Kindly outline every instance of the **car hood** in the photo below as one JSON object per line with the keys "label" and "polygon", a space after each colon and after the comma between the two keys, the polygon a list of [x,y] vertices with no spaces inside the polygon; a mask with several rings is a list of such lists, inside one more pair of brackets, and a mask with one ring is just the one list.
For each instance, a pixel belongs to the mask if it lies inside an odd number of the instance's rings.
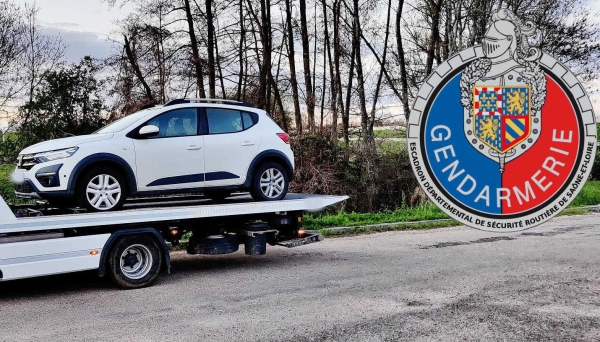
{"label": "car hood", "polygon": [[94,134],[88,135],[69,137],[60,139],[51,140],[39,143],[26,148],[20,154],[31,154],[64,149],[78,146],[78,145],[106,140],[112,138],[114,134]]}

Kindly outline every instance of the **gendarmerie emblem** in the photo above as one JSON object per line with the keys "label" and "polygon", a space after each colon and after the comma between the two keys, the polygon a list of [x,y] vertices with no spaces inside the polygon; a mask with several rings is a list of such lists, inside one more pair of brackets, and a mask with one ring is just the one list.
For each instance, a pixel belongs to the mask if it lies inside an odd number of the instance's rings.
{"label": "gendarmerie emblem", "polygon": [[596,134],[595,115],[585,91],[574,75],[561,63],[532,44],[538,35],[535,25],[518,17],[508,10],[503,9],[494,14],[481,45],[461,51],[439,66],[421,87],[409,118],[408,140],[414,172],[430,199],[452,217],[468,225],[485,230],[500,231],[512,231],[530,228],[547,220],[559,213],[572,200],[582,187],[590,172],[596,148]]}

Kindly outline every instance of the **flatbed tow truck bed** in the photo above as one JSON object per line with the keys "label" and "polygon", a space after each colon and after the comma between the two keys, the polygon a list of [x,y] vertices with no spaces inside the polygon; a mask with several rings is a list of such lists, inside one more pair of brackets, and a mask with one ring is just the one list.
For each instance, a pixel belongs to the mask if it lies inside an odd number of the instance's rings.
{"label": "flatbed tow truck bed", "polygon": [[189,254],[225,254],[237,251],[240,245],[244,246],[246,254],[252,255],[265,254],[266,244],[294,247],[320,241],[324,238],[315,232],[308,232],[301,229],[301,220],[304,212],[315,212],[345,200],[345,196],[290,194],[280,201],[255,202],[248,196],[235,196],[222,203],[215,203],[197,196],[145,199],[129,201],[123,210],[114,212],[82,213],[75,209],[69,212],[36,205],[24,206],[10,206],[0,196],[0,281],[87,270],[97,269],[100,276],[109,275],[119,285],[126,288],[135,288],[149,285],[155,281],[162,270],[170,270],[169,244],[177,245],[184,234],[191,232],[188,248]]}

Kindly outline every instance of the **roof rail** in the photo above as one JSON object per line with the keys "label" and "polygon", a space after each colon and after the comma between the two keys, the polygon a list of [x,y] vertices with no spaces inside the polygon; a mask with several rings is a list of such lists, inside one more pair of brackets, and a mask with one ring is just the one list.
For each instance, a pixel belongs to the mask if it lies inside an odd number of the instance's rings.
{"label": "roof rail", "polygon": [[215,103],[235,105],[249,107],[254,107],[253,103],[247,102],[242,102],[233,100],[221,99],[199,98],[185,98],[181,99],[175,99],[168,102],[163,106],[168,106],[187,103]]}

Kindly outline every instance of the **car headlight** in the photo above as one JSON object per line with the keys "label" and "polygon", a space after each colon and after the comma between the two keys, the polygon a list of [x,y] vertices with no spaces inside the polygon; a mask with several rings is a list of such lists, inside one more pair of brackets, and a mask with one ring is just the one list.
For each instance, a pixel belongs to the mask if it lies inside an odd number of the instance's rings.
{"label": "car headlight", "polygon": [[71,156],[78,151],[79,147],[75,147],[71,148],[44,152],[33,155],[34,160],[38,163],[44,163],[50,161],[67,158]]}

